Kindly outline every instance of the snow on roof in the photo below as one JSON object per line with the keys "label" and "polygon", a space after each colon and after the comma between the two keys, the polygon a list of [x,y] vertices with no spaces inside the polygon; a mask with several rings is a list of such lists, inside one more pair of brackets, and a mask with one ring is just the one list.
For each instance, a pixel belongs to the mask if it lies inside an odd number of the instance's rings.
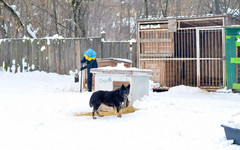
{"label": "snow on roof", "polygon": [[132,65],[132,61],[128,59],[119,58],[115,58],[111,57],[107,59],[114,60],[122,62],[131,63]]}
{"label": "snow on roof", "polygon": [[222,17],[228,17],[233,18],[237,20],[239,20],[239,18],[232,16],[234,15],[228,14],[224,14],[216,15],[210,14],[206,14],[204,15],[199,15],[183,16],[176,16],[162,17],[158,17],[142,18],[138,19],[137,21],[141,22],[142,21],[153,21],[162,20],[177,19],[192,19],[203,18],[207,18]]}
{"label": "snow on roof", "polygon": [[122,73],[139,72],[144,73],[153,74],[153,71],[152,70],[144,69],[139,69],[134,67],[126,68],[124,65],[124,63],[118,63],[116,67],[106,66],[108,67],[103,67],[95,68],[91,69],[91,72],[94,73],[104,72],[107,73],[112,73],[117,74]]}

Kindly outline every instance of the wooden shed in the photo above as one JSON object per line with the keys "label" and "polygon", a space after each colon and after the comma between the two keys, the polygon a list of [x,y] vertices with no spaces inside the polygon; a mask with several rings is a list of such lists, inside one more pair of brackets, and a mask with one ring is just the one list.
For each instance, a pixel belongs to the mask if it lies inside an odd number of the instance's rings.
{"label": "wooden shed", "polygon": [[173,86],[182,85],[195,86],[211,90],[222,88],[226,86],[226,67],[225,34],[225,27],[240,24],[239,20],[233,17],[226,15],[222,15],[218,16],[212,16],[180,18],[173,18],[154,20],[141,20],[137,21],[137,40],[138,62],[138,68],[145,69],[150,69],[154,72],[151,80],[158,84],[158,88],[169,88]]}

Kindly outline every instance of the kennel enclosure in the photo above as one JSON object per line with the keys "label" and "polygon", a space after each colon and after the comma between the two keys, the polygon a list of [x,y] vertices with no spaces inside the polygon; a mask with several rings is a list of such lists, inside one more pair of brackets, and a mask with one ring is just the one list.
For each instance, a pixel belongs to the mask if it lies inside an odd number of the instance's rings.
{"label": "kennel enclosure", "polygon": [[153,75],[150,79],[156,83],[156,88],[168,88],[179,85],[195,86],[206,89],[211,90],[222,88],[226,86],[226,45],[225,36],[226,28],[240,23],[238,19],[227,15],[223,15],[219,16],[192,17],[184,18],[174,18],[154,20],[137,20],[137,47],[138,67],[142,69],[150,69],[154,71]]}

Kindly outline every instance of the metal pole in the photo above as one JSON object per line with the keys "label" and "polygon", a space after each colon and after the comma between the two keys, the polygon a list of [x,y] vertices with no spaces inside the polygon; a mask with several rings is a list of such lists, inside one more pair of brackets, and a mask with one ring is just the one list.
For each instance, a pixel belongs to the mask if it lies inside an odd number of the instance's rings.
{"label": "metal pole", "polygon": [[200,87],[200,42],[199,33],[199,29],[197,29],[196,32],[196,37],[197,51],[197,87]]}
{"label": "metal pole", "polygon": [[223,85],[221,86],[225,87],[226,85],[226,48],[225,33],[225,28],[222,28],[222,52],[223,58],[222,56],[223,60],[222,62],[223,64]]}
{"label": "metal pole", "polygon": [[[81,74],[80,79],[81,77],[80,82],[80,93],[82,93],[82,84],[83,86],[82,80],[83,82],[82,77],[82,71],[81,69]],[[81,67],[83,67],[83,64],[81,62]]]}

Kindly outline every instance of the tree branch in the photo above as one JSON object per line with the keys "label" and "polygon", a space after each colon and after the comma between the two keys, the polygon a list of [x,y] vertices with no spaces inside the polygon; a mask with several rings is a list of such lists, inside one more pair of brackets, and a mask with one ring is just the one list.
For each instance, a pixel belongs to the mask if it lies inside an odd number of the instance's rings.
{"label": "tree branch", "polygon": [[[19,14],[15,13],[17,12],[13,10],[7,2],[4,1],[6,0],[0,0],[0,2],[4,3],[3,4],[3,7],[7,9],[13,16],[17,22],[17,24],[19,24],[22,30],[26,27],[25,26],[22,22],[20,18],[21,17],[17,15]],[[27,35],[32,38],[33,38],[31,34],[30,35],[29,31],[27,31]]]}
{"label": "tree branch", "polygon": [[[40,9],[45,12],[46,12],[53,18],[55,18],[55,16],[48,11],[43,8],[40,7],[36,5],[35,6],[33,2],[32,5]],[[64,28],[65,28],[72,32],[76,32],[75,31],[70,29],[64,25],[58,22],[57,23],[57,24]],[[75,25],[75,24],[74,23],[74,25]]]}

